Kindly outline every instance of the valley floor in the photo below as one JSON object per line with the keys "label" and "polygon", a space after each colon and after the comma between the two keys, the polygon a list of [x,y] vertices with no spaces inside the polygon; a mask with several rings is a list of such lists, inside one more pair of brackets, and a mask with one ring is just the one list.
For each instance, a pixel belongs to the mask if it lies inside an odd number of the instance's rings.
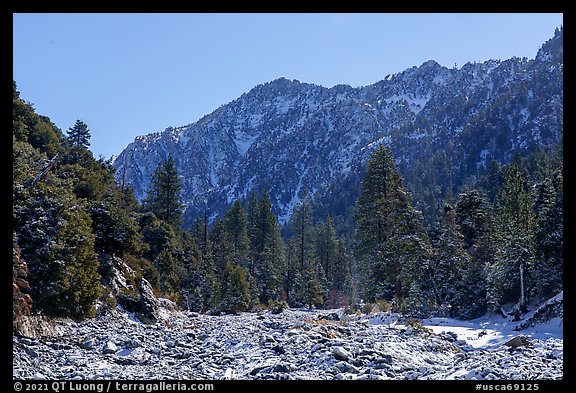
{"label": "valley floor", "polygon": [[[20,379],[261,379],[316,379],[321,380],[344,379],[410,379],[431,380],[464,379],[530,380],[563,378],[563,341],[561,320],[557,319],[517,332],[501,317],[486,318],[465,322],[442,318],[423,320],[425,329],[408,327],[390,314],[382,313],[343,316],[342,310],[305,310],[289,309],[279,314],[266,312],[216,316],[163,310],[161,321],[154,325],[144,325],[125,312],[79,322],[56,321],[57,336],[38,339],[13,336],[13,379]],[[502,344],[512,337],[521,334],[526,336],[531,345],[514,349]]]}

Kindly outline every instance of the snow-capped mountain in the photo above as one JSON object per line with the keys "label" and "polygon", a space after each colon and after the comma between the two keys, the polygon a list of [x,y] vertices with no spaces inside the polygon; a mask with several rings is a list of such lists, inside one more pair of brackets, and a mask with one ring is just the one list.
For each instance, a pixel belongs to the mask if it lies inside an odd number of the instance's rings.
{"label": "snow-capped mountain", "polygon": [[[212,218],[218,216],[236,199],[246,199],[252,190],[268,191],[274,209],[283,223],[289,218],[293,207],[308,194],[319,200],[331,200],[330,195],[348,192],[346,179],[357,176],[373,149],[380,143],[390,145],[404,176],[413,178],[418,165],[431,165],[440,185],[455,190],[472,176],[480,174],[490,159],[507,163],[516,152],[527,153],[538,147],[560,143],[563,131],[563,30],[558,28],[553,38],[544,44],[533,59],[490,60],[450,69],[431,61],[385,78],[375,84],[358,88],[342,85],[329,88],[282,78],[260,85],[194,123],[138,137],[114,160],[117,180],[131,186],[139,200],[143,199],[154,169],[171,153],[176,161],[182,184],[182,199],[186,208],[184,221],[188,224],[206,209]],[[446,167],[460,169],[446,173],[444,166],[434,164],[441,158],[450,162]]]}

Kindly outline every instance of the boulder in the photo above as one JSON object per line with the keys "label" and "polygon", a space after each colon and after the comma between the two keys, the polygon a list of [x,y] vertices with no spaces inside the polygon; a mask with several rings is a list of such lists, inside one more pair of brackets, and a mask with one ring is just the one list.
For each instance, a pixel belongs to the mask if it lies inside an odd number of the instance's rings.
{"label": "boulder", "polygon": [[146,324],[155,324],[159,318],[159,314],[158,310],[160,306],[158,299],[154,295],[151,285],[146,279],[142,278],[140,286],[140,311],[136,313],[137,318],[141,321]]}
{"label": "boulder", "polygon": [[525,347],[531,347],[532,345],[526,336],[521,335],[515,337],[503,344],[512,348]]}
{"label": "boulder", "polygon": [[107,354],[113,354],[117,352],[118,351],[118,347],[117,346],[114,342],[110,340],[111,341],[107,341],[102,350],[102,353]]}
{"label": "boulder", "polygon": [[332,348],[332,353],[333,355],[336,359],[346,361],[352,357],[352,354],[342,347],[338,346],[336,346]]}

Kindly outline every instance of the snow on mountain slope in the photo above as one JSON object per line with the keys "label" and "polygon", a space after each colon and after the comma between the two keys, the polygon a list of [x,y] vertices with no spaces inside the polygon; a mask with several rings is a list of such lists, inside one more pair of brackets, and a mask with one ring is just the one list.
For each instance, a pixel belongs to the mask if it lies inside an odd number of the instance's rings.
{"label": "snow on mountain slope", "polygon": [[[295,203],[309,195],[317,201],[344,190],[330,189],[345,177],[356,174],[379,143],[389,144],[399,163],[416,163],[444,150],[453,167],[464,168],[455,179],[445,180],[438,168],[437,178],[455,188],[462,184],[489,159],[505,162],[511,159],[515,151],[529,152],[538,146],[558,144],[562,134],[563,96],[563,37],[561,29],[538,53],[535,59],[488,60],[482,63],[469,63],[458,69],[448,69],[431,60],[360,89],[341,84],[330,88],[282,78],[260,85],[194,123],[135,138],[114,161],[117,179],[131,186],[140,201],[144,197],[153,171],[170,153],[174,156],[182,182],[182,199],[186,209],[184,222],[189,225],[195,217],[207,211],[215,218],[235,199],[246,199],[251,191],[268,191],[275,213],[284,221],[288,220]],[[406,176],[414,167],[405,164],[400,168]]]}

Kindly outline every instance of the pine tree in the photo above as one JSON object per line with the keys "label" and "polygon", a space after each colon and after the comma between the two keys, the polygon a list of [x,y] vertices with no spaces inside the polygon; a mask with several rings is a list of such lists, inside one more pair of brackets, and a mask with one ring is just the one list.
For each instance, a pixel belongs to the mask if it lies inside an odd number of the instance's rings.
{"label": "pine tree", "polygon": [[296,298],[292,299],[292,303],[297,303],[306,304],[310,306],[318,306],[323,304],[325,295],[322,281],[326,277],[315,252],[314,245],[314,235],[312,217],[312,207],[310,201],[305,201],[294,208],[290,223],[293,238],[296,246],[298,274],[295,281],[296,286],[294,290]]}
{"label": "pine tree", "polygon": [[541,298],[546,298],[556,295],[563,287],[563,177],[561,168],[553,173],[550,177],[537,183],[534,188],[534,200],[535,222],[532,236],[533,240],[535,257],[534,276],[535,286],[531,293]]}
{"label": "pine tree", "polygon": [[349,305],[354,294],[355,288],[352,278],[349,257],[347,253],[344,241],[337,237],[330,215],[324,223],[319,223],[315,231],[315,248],[316,257],[322,269],[320,280],[323,284],[323,288],[324,296],[329,304],[328,307],[341,307]]}
{"label": "pine tree", "polygon": [[279,224],[276,216],[272,213],[271,206],[268,196],[265,192],[255,206],[252,198],[249,204],[249,226],[251,230],[249,235],[250,241],[250,273],[254,277],[257,287],[256,289],[252,289],[253,293],[257,292],[261,302],[266,304],[271,300],[279,298],[282,292],[282,272],[284,271],[285,257],[284,244],[281,237]]}
{"label": "pine tree", "polygon": [[94,302],[100,294],[101,285],[98,270],[99,263],[94,248],[95,237],[91,231],[92,224],[85,200],[78,200],[70,190],[71,182],[49,175],[44,182],[38,184],[32,189],[18,189],[14,199],[15,205],[15,228],[20,237],[22,257],[28,262],[28,279],[31,289],[31,296],[34,300],[34,307],[49,315],[68,316],[79,318],[92,314],[94,310]]}
{"label": "pine tree", "polygon": [[233,313],[245,311],[248,309],[250,302],[250,297],[249,286],[244,269],[239,265],[234,265],[229,262],[225,265],[222,290],[222,299],[220,303],[220,309],[225,312],[229,313]]}
{"label": "pine tree", "polygon": [[67,138],[72,147],[73,146],[80,147],[86,149],[90,144],[90,131],[87,126],[84,122],[80,120],[76,120],[75,124],[67,131]]}
{"label": "pine tree", "polygon": [[209,252],[208,256],[214,265],[218,276],[222,276],[227,263],[233,259],[233,247],[231,242],[223,220],[217,220],[214,224],[209,234]]}
{"label": "pine tree", "polygon": [[464,249],[463,236],[459,233],[459,228],[456,222],[456,215],[454,210],[451,205],[446,205],[444,209],[444,213],[442,229],[437,243],[431,268],[431,288],[440,307],[449,311],[451,317],[459,315],[462,308],[467,305],[462,299],[465,289],[462,284],[465,269],[467,269],[470,264],[469,256]]}
{"label": "pine tree", "polygon": [[169,154],[167,160],[157,166],[152,177],[152,180],[145,199],[144,204],[145,209],[152,212],[159,218],[175,226],[180,226],[182,223],[182,212],[183,207],[180,201],[180,182],[176,168],[175,162],[171,154]]}
{"label": "pine tree", "polygon": [[245,268],[249,268],[249,246],[250,246],[247,227],[248,227],[248,221],[241,202],[237,200],[232,207],[225,213],[223,222],[227,232],[227,236],[231,244],[232,250],[232,261],[234,264],[238,264]]}
{"label": "pine tree", "polygon": [[513,163],[508,167],[503,185],[499,193],[497,211],[498,217],[498,227],[497,231],[498,241],[495,264],[490,269],[488,278],[489,282],[488,301],[491,308],[497,311],[501,304],[512,301],[518,302],[520,311],[525,313],[529,292],[529,276],[532,266],[531,240],[530,236],[533,223],[533,214],[527,181],[528,177],[526,172],[520,170],[517,164]]}
{"label": "pine tree", "polygon": [[413,208],[411,195],[405,188],[401,177],[397,172],[393,158],[389,149],[381,145],[372,154],[368,162],[365,176],[362,185],[362,193],[358,201],[356,217],[357,221],[356,237],[357,245],[356,253],[359,271],[363,284],[363,296],[368,300],[402,298],[407,294],[410,282],[418,278],[430,250],[427,237],[423,230],[421,213]]}
{"label": "pine tree", "polygon": [[487,309],[486,289],[487,285],[487,267],[494,265],[494,243],[492,209],[485,195],[477,190],[473,189],[459,193],[456,205],[456,221],[463,237],[464,247],[470,257],[469,262],[463,271],[462,286],[463,290],[461,296],[463,305],[460,311],[459,316],[465,319],[469,319],[478,317],[485,313]]}

